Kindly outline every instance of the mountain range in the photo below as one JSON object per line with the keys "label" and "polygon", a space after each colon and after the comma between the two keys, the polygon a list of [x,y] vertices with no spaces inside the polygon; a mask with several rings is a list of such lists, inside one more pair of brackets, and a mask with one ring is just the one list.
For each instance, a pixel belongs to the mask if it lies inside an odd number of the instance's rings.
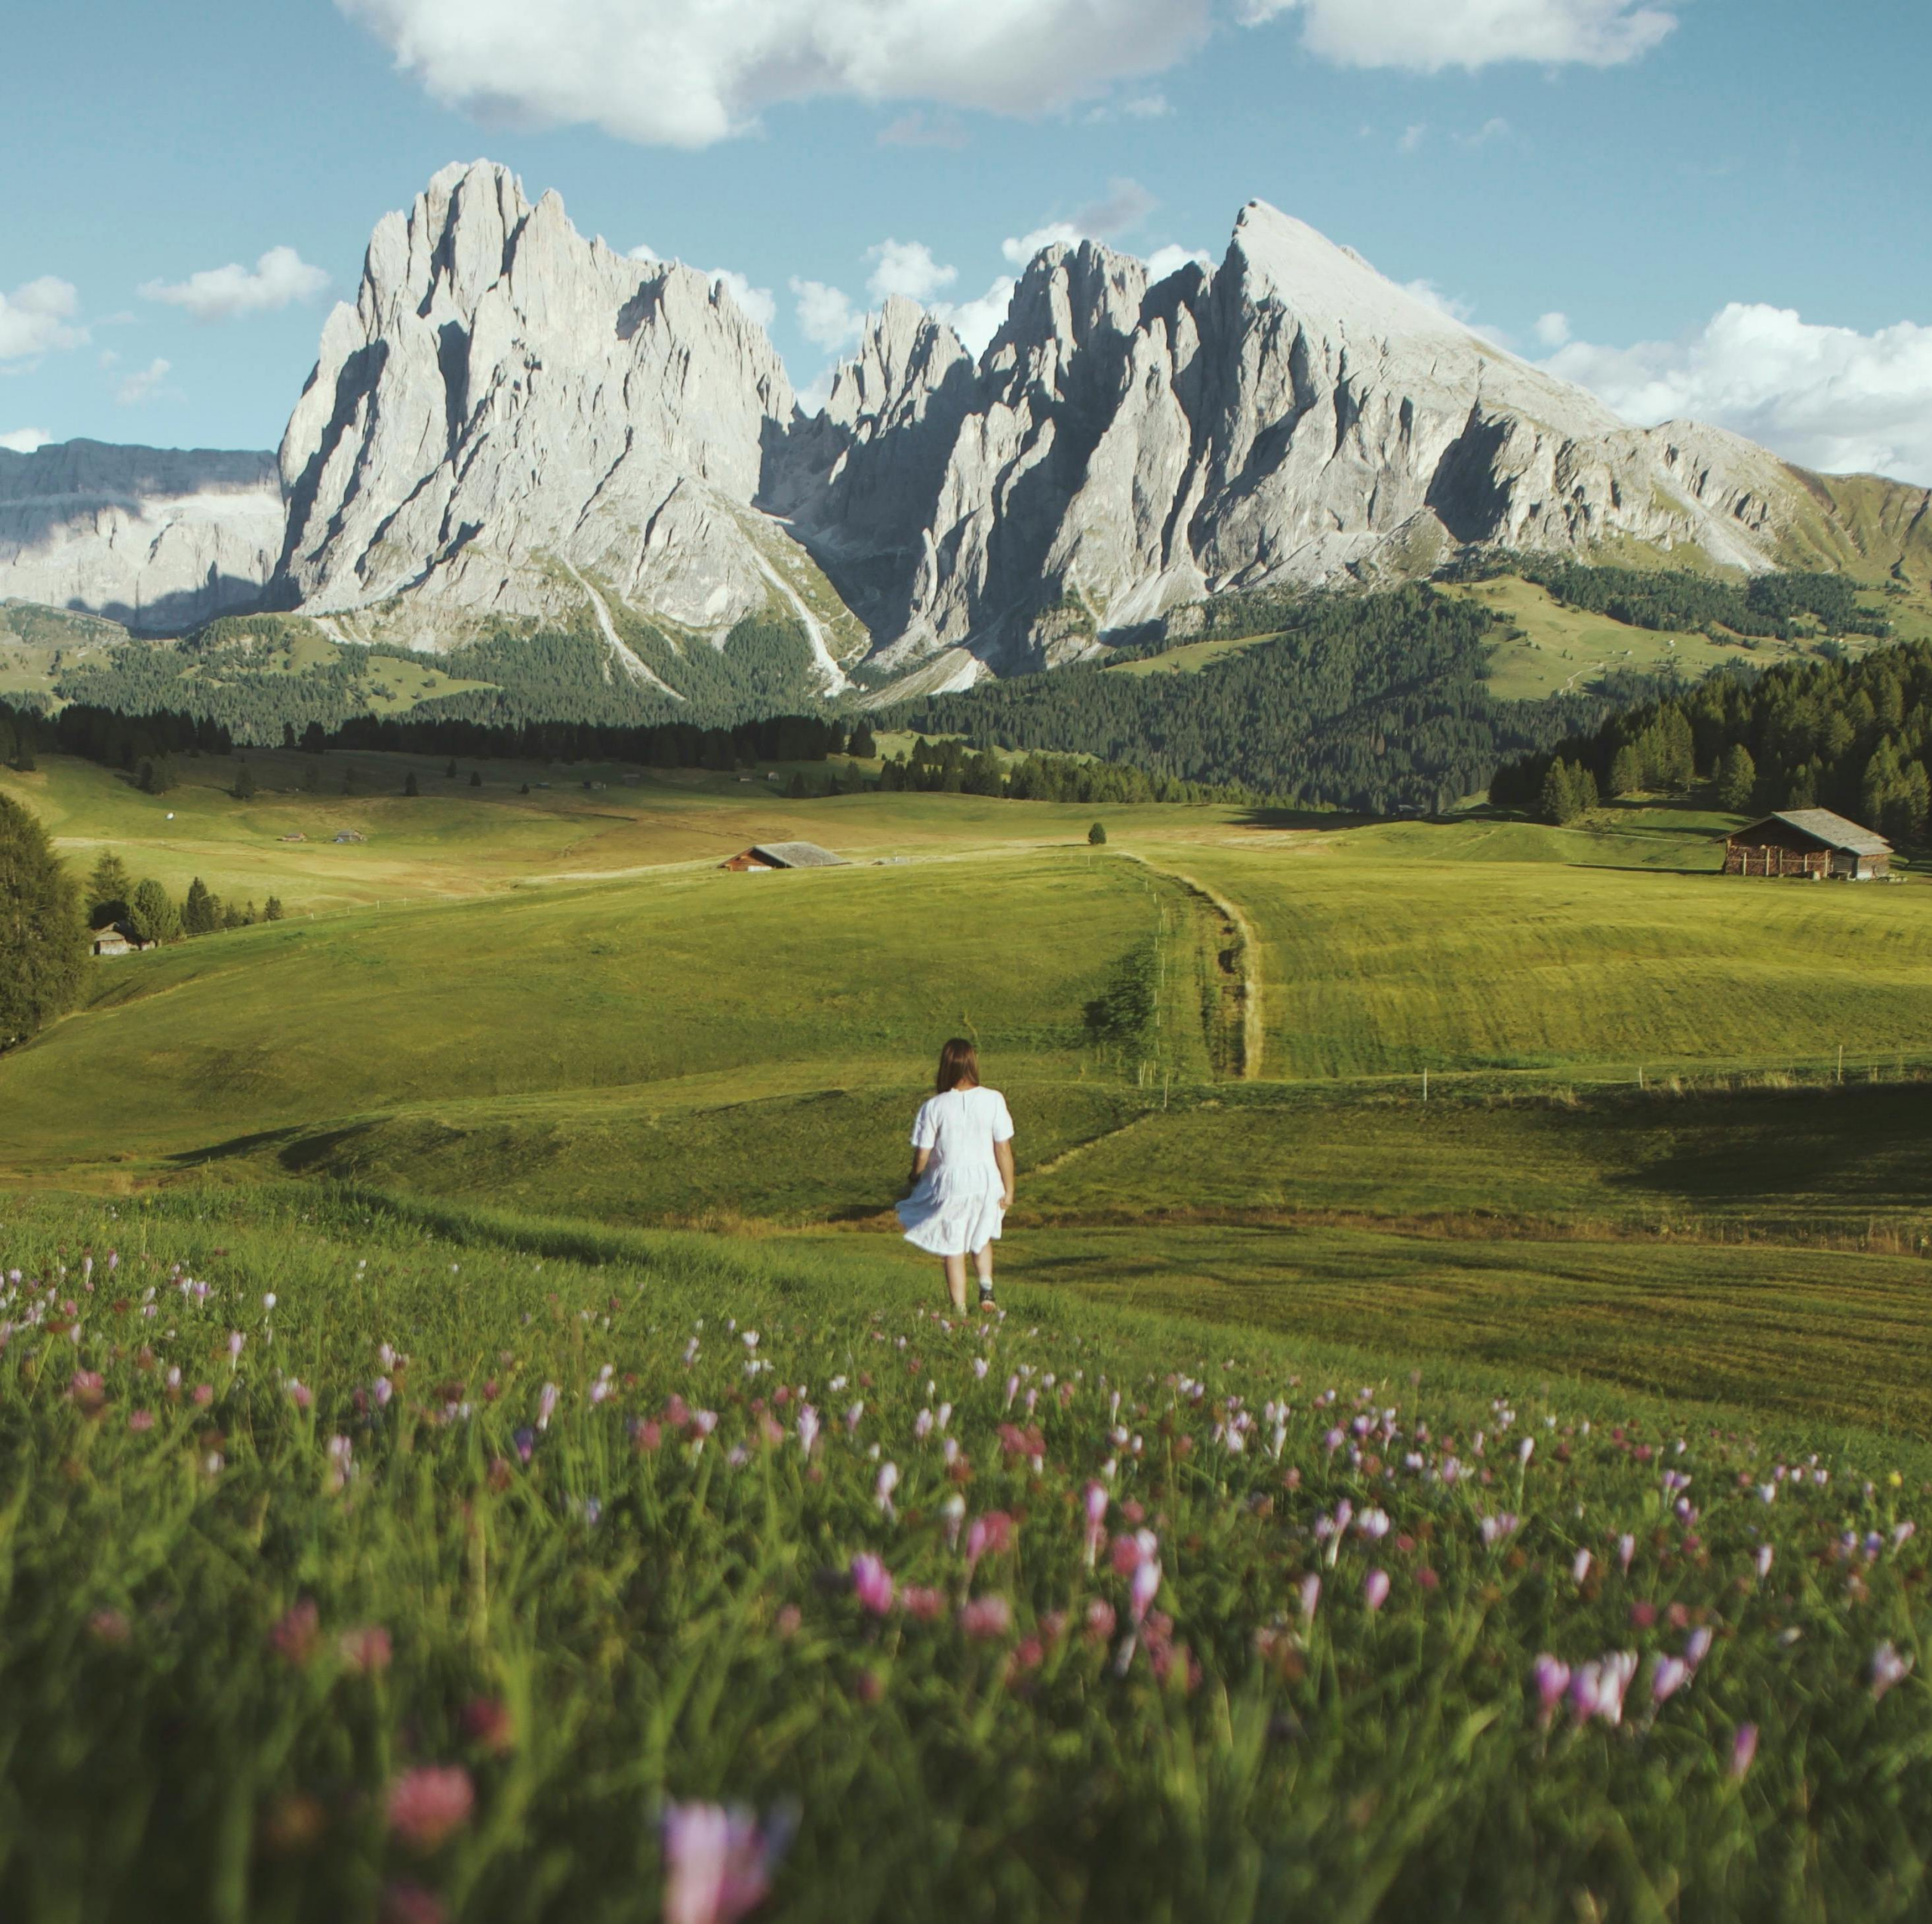
{"label": "mountain range", "polygon": [[1809,475],[1729,432],[1689,423],[1632,429],[1587,392],[1506,352],[1299,220],[1251,201],[1212,272],[1191,264],[1155,283],[1141,261],[1091,242],[1043,248],[1025,269],[1000,331],[977,359],[943,322],[897,298],[873,317],[818,411],[804,411],[774,346],[719,281],[677,263],[632,259],[576,232],[554,192],[532,202],[506,169],[482,162],[443,169],[412,205],[375,227],[355,300],[334,309],[277,456],[111,448],[82,442],[0,458],[0,595],[111,615],[137,628],[177,632],[220,612],[254,607],[300,611],[335,637],[444,651],[478,637],[571,626],[598,636],[624,672],[675,696],[683,659],[749,623],[790,623],[810,645],[803,676],[817,692],[930,693],[1097,654],[1106,636],[1232,590],[1414,577],[1472,549],[1495,547],[1747,571],[1813,565],[1878,572],[1932,539],[1926,490]]}

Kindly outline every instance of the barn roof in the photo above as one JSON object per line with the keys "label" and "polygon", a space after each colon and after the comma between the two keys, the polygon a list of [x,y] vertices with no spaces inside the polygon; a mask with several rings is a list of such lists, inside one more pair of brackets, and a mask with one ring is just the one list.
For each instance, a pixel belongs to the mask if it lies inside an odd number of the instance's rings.
{"label": "barn roof", "polygon": [[801,868],[845,865],[843,858],[817,845],[807,842],[793,841],[754,845],[749,853],[760,859],[783,868]]}
{"label": "barn roof", "polygon": [[1780,811],[1737,833],[1741,836],[1775,822],[1786,824],[1831,848],[1861,856],[1890,854],[1891,845],[1875,833],[1829,810],[1816,808]]}

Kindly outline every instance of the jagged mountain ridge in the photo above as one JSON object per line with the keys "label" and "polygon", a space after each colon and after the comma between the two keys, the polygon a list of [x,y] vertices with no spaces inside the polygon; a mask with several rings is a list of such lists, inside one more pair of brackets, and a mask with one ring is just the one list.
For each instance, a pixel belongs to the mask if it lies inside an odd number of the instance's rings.
{"label": "jagged mountain ridge", "polygon": [[0,449],[0,596],[106,617],[140,633],[177,633],[223,613],[257,605],[281,549],[285,514],[275,458],[271,453],[165,450],[75,440],[22,454]]}
{"label": "jagged mountain ridge", "polygon": [[1151,282],[1143,263],[1093,243],[1044,249],[1024,270],[1001,330],[977,362],[946,325],[903,300],[875,314],[816,415],[802,412],[773,344],[718,282],[675,263],[635,260],[576,232],[554,192],[531,202],[507,170],[482,161],[441,171],[409,210],[377,223],[355,301],[334,309],[278,457],[286,514],[266,597],[340,636],[444,649],[481,632],[571,624],[597,633],[636,679],[674,693],[678,658],[751,617],[796,621],[811,640],[811,689],[918,692],[1091,654],[1104,634],[1229,589],[1413,576],[1472,546],[1619,555],[1635,546],[1756,571],[1798,557],[1856,561],[1870,516],[1844,514],[1831,490],[1733,434],[1687,423],[1632,429],[1589,395],[1498,349],[1304,224],[1257,202],[1243,209],[1223,262]]}

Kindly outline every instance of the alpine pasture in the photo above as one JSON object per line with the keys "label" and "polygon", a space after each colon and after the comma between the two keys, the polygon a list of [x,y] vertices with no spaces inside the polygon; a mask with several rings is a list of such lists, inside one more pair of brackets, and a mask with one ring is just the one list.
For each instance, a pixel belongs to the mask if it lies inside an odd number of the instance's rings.
{"label": "alpine pasture", "polygon": [[[258,754],[251,801],[210,760],[164,796],[58,757],[5,780],[82,870],[112,846],[134,873],[285,901],[288,919],[100,964],[85,1006],[1,1062],[0,1884],[37,1918],[681,1918],[708,1867],[773,1918],[1908,1918],[1924,1914],[1932,1814],[1925,1070],[1932,1055],[1932,889],[1742,883],[1715,873],[1719,815],[1629,806],[1564,831],[1487,817],[1381,825],[1211,808],[1087,810],[932,794],[783,799],[767,777],[481,765]],[[1001,1252],[1002,1314],[961,1325],[891,1222],[931,1055],[955,1031],[975,1035],[1020,1123],[1020,1200]],[[749,842],[792,836],[839,850],[848,868],[747,877],[715,866]]]}

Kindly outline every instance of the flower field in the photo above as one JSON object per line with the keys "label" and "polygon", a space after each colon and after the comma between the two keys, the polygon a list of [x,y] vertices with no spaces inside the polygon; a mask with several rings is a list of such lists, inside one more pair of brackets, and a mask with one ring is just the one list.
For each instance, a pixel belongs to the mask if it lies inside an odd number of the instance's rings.
{"label": "flower field", "polygon": [[1671,1406],[1595,1387],[1447,1377],[1364,1339],[1352,1357],[1019,1289],[998,1317],[953,1318],[915,1269],[895,1291],[845,1287],[835,1256],[769,1243],[445,1235],[319,1191],[294,1202],[180,1195],[143,1208],[55,1199],[9,1204],[0,1228],[0,1881],[5,1916],[41,1920],[831,1919],[1901,1919],[1927,1915],[1932,1840],[1932,1455],[1867,1433],[1814,1437],[1739,1409]]}

